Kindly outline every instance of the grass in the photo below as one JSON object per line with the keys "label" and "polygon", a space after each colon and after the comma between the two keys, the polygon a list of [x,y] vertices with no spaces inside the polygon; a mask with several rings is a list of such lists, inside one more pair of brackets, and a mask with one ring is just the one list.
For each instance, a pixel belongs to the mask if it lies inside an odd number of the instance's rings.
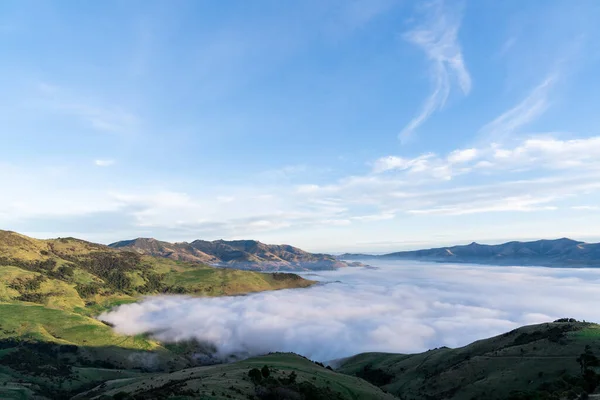
{"label": "grass", "polygon": [[47,240],[37,240],[12,232],[0,231],[0,398],[28,399],[40,394],[48,398],[67,398],[95,384],[114,379],[122,384],[124,379],[147,379],[155,374],[147,371],[171,371],[198,364],[193,358],[198,345],[193,343],[164,346],[145,335],[125,336],[116,334],[111,327],[93,318],[104,311],[118,305],[137,301],[141,296],[163,293],[191,294],[198,296],[234,295],[266,290],[307,287],[314,283],[292,274],[263,274],[255,272],[213,268],[209,266],[150,257],[70,238]]}
{"label": "grass", "polygon": [[141,394],[146,393],[166,393],[177,398],[185,399],[198,397],[209,399],[247,399],[255,394],[256,386],[248,377],[248,371],[253,368],[260,368],[267,365],[271,372],[271,385],[283,385],[279,383],[288,380],[291,374],[295,374],[297,383],[305,382],[324,391],[326,397],[318,398],[336,398],[327,396],[326,389],[337,395],[339,399],[357,400],[364,399],[394,399],[394,397],[383,392],[378,388],[361,379],[352,376],[340,374],[316,364],[298,355],[287,353],[275,353],[234,363],[203,367],[190,368],[167,374],[160,374],[149,377],[139,377],[131,380],[107,382],[105,388],[97,388],[76,398],[98,398],[103,395],[113,396],[121,392]]}
{"label": "grass", "polygon": [[[179,266],[178,270],[166,274],[165,282],[172,285],[180,286],[197,295],[210,296],[232,295],[269,290],[289,288],[292,281],[287,279],[277,280],[274,274],[266,274],[258,272],[229,269],[219,269],[208,267],[199,267]],[[297,287],[306,287],[312,285],[313,281],[299,280],[292,286]]]}
{"label": "grass", "polygon": [[[192,264],[161,258],[150,257],[70,238],[47,240],[37,240],[12,232],[0,231],[0,301],[11,301],[19,298],[53,308],[71,311],[76,310],[81,314],[88,315],[97,310],[103,310],[119,301],[129,302],[143,295],[154,294],[162,292],[205,296],[234,295],[274,289],[307,287],[314,283],[292,274],[264,274],[256,272],[214,268],[206,265]],[[45,279],[38,287],[28,288],[25,284],[36,277]],[[97,286],[83,292],[79,288]],[[15,289],[15,283],[21,283],[21,289]]]}
{"label": "grass", "polygon": [[575,338],[581,339],[585,341],[589,340],[600,339],[600,325],[593,324],[586,327],[578,331],[572,333],[572,336]]}
{"label": "grass", "polygon": [[8,338],[13,337],[37,339],[62,344],[71,344],[98,347],[99,346],[118,346],[124,348],[145,350],[160,347],[156,342],[142,341],[134,337],[116,335],[110,327],[97,320],[78,314],[37,305],[32,305],[21,303],[0,303],[0,338]]}
{"label": "grass", "polygon": [[462,348],[454,349],[444,348],[431,350],[425,353],[410,355],[378,353],[364,353],[345,360],[339,368],[340,372],[364,377],[372,382],[377,382],[382,388],[407,400],[426,398],[470,399],[474,398],[507,399],[516,391],[535,392],[538,399],[544,399],[552,393],[560,398],[568,391],[581,390],[581,370],[577,359],[585,350],[587,345],[594,354],[600,354],[600,326],[587,323],[549,323],[539,325],[527,326],[493,338],[478,341]]}

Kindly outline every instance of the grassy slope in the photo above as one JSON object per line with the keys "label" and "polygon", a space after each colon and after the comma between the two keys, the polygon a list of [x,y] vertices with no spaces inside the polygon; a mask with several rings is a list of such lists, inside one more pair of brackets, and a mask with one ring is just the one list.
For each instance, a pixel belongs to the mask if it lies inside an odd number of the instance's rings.
{"label": "grassy slope", "polygon": [[[321,389],[331,388],[332,393],[323,395],[328,399],[346,399],[350,400],[369,399],[395,399],[390,395],[385,393],[362,379],[334,372],[297,355],[288,353],[275,353],[230,364],[191,368],[168,374],[162,374],[151,377],[139,377],[126,380],[108,382],[103,386],[83,394],[79,398],[100,398],[103,394],[112,396],[122,392],[150,398],[159,398],[166,393],[181,399],[195,398],[210,399],[252,399],[257,387],[248,377],[248,371],[253,368],[261,368],[266,364],[271,371],[272,385],[279,385],[274,379],[285,382],[293,371],[297,376],[296,383],[307,382]],[[267,383],[257,385],[267,387]]]}
{"label": "grassy slope", "polygon": [[537,390],[540,399],[547,398],[544,391],[562,393],[574,389],[569,382],[581,376],[580,366],[576,359],[585,351],[586,344],[596,356],[600,354],[600,326],[586,323],[549,323],[524,327],[496,337],[479,341],[465,347],[456,349],[443,348],[412,355],[373,353],[360,354],[344,361],[337,371],[360,376],[370,375],[370,381],[377,383],[386,390],[406,400],[427,398],[432,399],[507,399],[517,391],[529,392],[532,397]]}
{"label": "grassy slope", "polygon": [[[127,337],[114,334],[110,327],[92,317],[115,305],[135,301],[142,295],[158,293],[183,293],[201,296],[233,295],[266,290],[307,287],[314,283],[292,274],[265,274],[254,272],[220,269],[207,266],[142,256],[71,238],[48,240],[37,240],[11,232],[0,231],[0,398],[28,398],[32,391],[62,390],[69,391],[85,387],[94,381],[136,374],[129,370],[117,371],[117,367],[126,369],[136,366],[136,359],[151,353],[155,364],[168,371],[189,364],[189,360],[172,353],[153,340],[145,337]],[[65,378],[68,382],[49,378],[50,374],[34,376],[5,367],[10,351],[29,347],[37,342],[79,346],[80,362],[71,363],[80,369]],[[98,369],[83,359],[111,365],[107,370]],[[80,289],[92,286],[96,287],[92,292]],[[33,390],[28,383],[38,385]],[[115,271],[120,273],[119,278],[115,278]],[[19,384],[17,380],[24,380],[25,384]],[[152,278],[155,284],[148,284]]]}

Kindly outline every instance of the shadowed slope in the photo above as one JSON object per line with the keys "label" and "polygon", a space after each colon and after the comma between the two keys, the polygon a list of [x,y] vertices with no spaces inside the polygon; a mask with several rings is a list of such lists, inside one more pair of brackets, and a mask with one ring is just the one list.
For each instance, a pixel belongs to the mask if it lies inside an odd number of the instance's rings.
{"label": "shadowed slope", "polygon": [[527,399],[563,398],[562,395],[570,392],[581,393],[590,387],[582,375],[582,368],[577,358],[588,351],[592,354],[600,355],[600,325],[576,322],[561,322],[528,326],[488,339],[478,341],[459,349],[441,348],[418,354],[408,354],[365,353],[343,360],[338,371],[362,377],[405,400],[430,399]]}
{"label": "shadowed slope", "polygon": [[[289,353],[275,353],[249,359],[230,364],[191,368],[168,374],[163,374],[151,377],[138,377],[126,380],[108,382],[102,386],[76,397],[76,399],[101,399],[103,395],[127,397],[127,395],[136,396],[130,398],[159,399],[171,396],[181,399],[202,398],[207,399],[293,399],[330,400],[352,400],[356,399],[393,400],[393,396],[361,379],[335,372],[300,356]],[[265,365],[269,373],[267,378],[260,373],[254,381],[249,375],[251,369],[263,369]]]}

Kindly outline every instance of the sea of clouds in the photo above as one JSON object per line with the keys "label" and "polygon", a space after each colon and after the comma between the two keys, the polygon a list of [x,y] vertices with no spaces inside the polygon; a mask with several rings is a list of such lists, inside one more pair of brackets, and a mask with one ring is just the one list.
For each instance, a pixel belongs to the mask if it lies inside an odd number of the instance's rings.
{"label": "sea of clouds", "polygon": [[316,360],[326,361],[368,351],[399,352],[418,352],[442,346],[456,347],[484,338],[505,332],[522,325],[551,321],[562,316],[600,322],[600,269],[577,269],[526,267],[499,267],[408,262],[389,262],[368,261],[380,269],[351,268],[305,275],[310,279],[320,280],[322,284],[306,289],[281,290],[242,296],[211,298],[196,298],[181,296],[164,296],[150,297],[136,304],[122,305],[99,317],[113,324],[119,333],[136,334],[150,332],[160,341],[176,341],[193,339],[216,345],[218,358],[230,355],[256,355],[274,351],[292,351]]}

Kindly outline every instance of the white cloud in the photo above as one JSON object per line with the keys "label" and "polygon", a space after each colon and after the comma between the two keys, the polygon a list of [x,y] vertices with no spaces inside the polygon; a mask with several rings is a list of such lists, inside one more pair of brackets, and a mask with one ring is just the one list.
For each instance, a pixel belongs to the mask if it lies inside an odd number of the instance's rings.
{"label": "white cloud", "polygon": [[363,215],[359,216],[351,217],[351,220],[353,220],[365,222],[377,221],[388,220],[395,218],[395,213],[388,212],[384,212],[384,213],[369,215]]}
{"label": "white cloud", "polygon": [[516,143],[513,147],[503,147],[495,143],[478,148],[460,149],[452,151],[445,157],[430,152],[411,158],[392,156],[382,157],[374,162],[372,172],[378,174],[389,171],[401,171],[412,174],[418,173],[439,179],[446,179],[459,175],[476,172],[485,168],[489,171],[564,170],[579,168],[586,170],[595,170],[600,168],[600,136],[587,138],[563,140],[551,137],[535,138],[528,138]]}
{"label": "white cloud", "polygon": [[487,199],[483,201],[473,201],[453,206],[445,206],[422,209],[409,210],[408,213],[419,215],[432,215],[436,214],[443,215],[461,215],[482,213],[515,211],[520,212],[543,211],[556,210],[556,207],[544,205],[556,199],[553,197],[544,197],[538,198],[528,195],[515,197],[505,197],[497,199]]}
{"label": "white cloud", "polygon": [[116,163],[115,160],[109,159],[98,159],[94,160],[94,162],[95,165],[101,167],[106,167],[114,165]]}
{"label": "white cloud", "polygon": [[500,166],[511,168],[525,166],[538,168],[542,167],[555,169],[586,168],[595,168],[600,167],[600,136],[580,139],[562,140],[554,138],[535,138],[527,139],[512,149],[507,149],[494,146],[494,153],[491,162],[495,162]]}
{"label": "white cloud", "polygon": [[532,122],[546,111],[549,105],[548,94],[559,77],[555,74],[552,74],[543,80],[538,86],[533,89],[523,101],[516,106],[504,113],[482,128],[480,134],[490,141],[498,142],[507,139],[520,128]]}
{"label": "white cloud", "polygon": [[411,159],[394,156],[383,157],[375,161],[373,168],[373,173],[379,173],[392,170],[415,170],[419,171],[427,168],[428,160],[435,155],[431,153],[427,153]]}
{"label": "white cloud", "polygon": [[234,196],[217,196],[217,199],[219,202],[228,203],[232,202],[236,199],[235,198]]}
{"label": "white cloud", "polygon": [[308,276],[330,283],[306,289],[284,290],[243,296],[214,298],[154,297],[137,304],[124,305],[99,317],[116,325],[116,331],[129,335],[152,331],[161,340],[174,341],[194,338],[215,344],[221,356],[231,354],[252,355],[275,351],[293,351],[315,359],[325,361],[368,351],[412,353],[442,346],[455,347],[465,345],[475,340],[503,333],[521,325],[546,322],[563,316],[595,321],[600,319],[600,312],[594,301],[600,269],[492,267],[404,262],[374,262],[382,269],[374,270],[351,268]]}
{"label": "white cloud", "polygon": [[419,114],[411,120],[398,137],[405,140],[422,124],[429,118],[432,113],[444,106],[449,95],[452,85],[451,80],[455,79],[464,94],[469,94],[471,87],[471,79],[464,62],[461,48],[458,39],[458,32],[460,25],[460,18],[456,12],[450,12],[444,8],[444,2],[440,0],[429,4],[426,8],[426,21],[414,30],[408,32],[403,36],[406,40],[420,47],[426,54],[431,63],[431,78],[433,86],[433,91],[425,102]]}
{"label": "white cloud", "polygon": [[458,150],[453,151],[449,154],[447,159],[451,164],[468,162],[474,160],[478,155],[478,150],[474,148]]}
{"label": "white cloud", "polygon": [[[342,178],[324,185],[311,184],[299,185],[286,184],[266,186],[182,187],[178,190],[169,189],[168,185],[155,186],[119,187],[110,182],[87,184],[85,175],[70,169],[53,168],[34,173],[5,166],[0,182],[10,196],[0,194],[0,222],[11,229],[32,232],[34,220],[45,226],[40,232],[56,231],[59,236],[89,231],[90,219],[97,218],[105,226],[119,226],[96,234],[114,241],[128,236],[154,236],[167,240],[189,240],[197,238],[221,238],[268,237],[275,241],[292,241],[296,244],[323,247],[310,232],[360,224],[361,230],[348,235],[347,240],[354,241],[368,234],[363,230],[393,219],[400,224],[411,223],[443,224],[439,216],[465,216],[478,214],[538,212],[589,204],[600,191],[600,137],[562,140],[558,138],[529,138],[512,146],[492,145],[467,149],[460,149],[441,155],[428,153],[410,158],[388,157],[376,161],[367,173]],[[74,182],[78,182],[78,188],[67,190]],[[391,235],[382,231],[374,235]]]}
{"label": "white cloud", "polygon": [[[345,205],[349,214],[358,213],[361,205],[368,205],[382,213],[392,212],[397,215],[407,214],[418,215],[463,215],[480,213],[549,211],[557,208],[557,202],[597,192],[600,185],[595,183],[600,179],[600,137],[564,140],[550,137],[526,139],[512,146],[488,145],[479,148],[459,149],[444,155],[428,153],[411,158],[393,156],[383,157],[375,161],[370,174],[342,179],[335,184],[320,186],[314,185],[302,193],[314,199],[335,196],[340,204]],[[446,182],[461,178],[451,185]]]}

